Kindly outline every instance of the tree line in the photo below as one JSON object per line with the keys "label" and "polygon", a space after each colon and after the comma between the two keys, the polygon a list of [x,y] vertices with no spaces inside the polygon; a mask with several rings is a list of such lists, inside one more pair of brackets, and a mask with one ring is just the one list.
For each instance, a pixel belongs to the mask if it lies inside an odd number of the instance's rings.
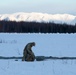
{"label": "tree line", "polygon": [[22,21],[18,22],[14,21],[0,21],[0,32],[5,32],[12,33],[16,32],[17,33],[76,33],[76,25],[72,25],[64,23],[63,24],[59,24],[51,22],[47,23],[41,22],[26,22]]}

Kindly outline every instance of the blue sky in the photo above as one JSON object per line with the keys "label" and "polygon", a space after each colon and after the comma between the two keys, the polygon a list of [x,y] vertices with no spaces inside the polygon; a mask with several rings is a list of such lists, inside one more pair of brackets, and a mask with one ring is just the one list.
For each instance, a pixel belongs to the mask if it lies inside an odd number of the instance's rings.
{"label": "blue sky", "polygon": [[60,14],[65,13],[69,14],[67,13],[71,14],[76,15],[76,0],[0,0],[0,14],[8,14],[6,13],[10,14],[9,13],[24,12],[39,12],[44,13],[55,14],[59,13],[58,14],[62,13]]}

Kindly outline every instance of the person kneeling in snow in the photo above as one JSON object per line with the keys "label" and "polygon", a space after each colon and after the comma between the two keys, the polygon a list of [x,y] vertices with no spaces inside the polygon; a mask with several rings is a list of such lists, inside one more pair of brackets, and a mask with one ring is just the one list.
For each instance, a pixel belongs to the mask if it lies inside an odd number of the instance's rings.
{"label": "person kneeling in snow", "polygon": [[34,46],[35,46],[35,42],[30,42],[32,43],[28,43],[25,47],[23,51],[23,54],[22,61],[34,61],[35,60],[35,56],[31,48]]}

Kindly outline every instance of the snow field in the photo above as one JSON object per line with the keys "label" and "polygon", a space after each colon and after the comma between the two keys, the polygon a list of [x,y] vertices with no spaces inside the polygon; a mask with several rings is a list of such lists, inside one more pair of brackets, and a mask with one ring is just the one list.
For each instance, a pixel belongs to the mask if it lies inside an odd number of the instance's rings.
{"label": "snow field", "polygon": [[75,75],[76,73],[76,66],[75,68],[76,64],[76,60],[52,60],[44,61],[36,62],[38,61],[30,62],[22,62],[21,60],[17,61],[12,60],[14,61],[10,60],[0,60],[0,74],[3,75],[48,75],[52,74],[53,75],[58,75],[56,74],[61,75]]}
{"label": "snow field", "polygon": [[[1,33],[0,36],[0,56],[5,56],[5,57],[9,56],[13,57],[11,56],[22,56],[23,50],[26,44],[33,41],[36,42],[36,46],[32,48],[34,53],[35,53],[36,56],[56,56],[60,57],[65,56],[72,57],[76,57],[76,34],[37,34],[33,33],[35,34],[29,34],[31,33],[27,34],[23,33],[24,34],[20,33],[21,34],[14,33],[8,34],[10,33]],[[18,61],[15,61],[15,59],[7,60],[0,59],[0,75],[76,75],[76,60],[50,60],[42,61],[26,62],[27,61],[22,62],[21,59],[18,59]]]}

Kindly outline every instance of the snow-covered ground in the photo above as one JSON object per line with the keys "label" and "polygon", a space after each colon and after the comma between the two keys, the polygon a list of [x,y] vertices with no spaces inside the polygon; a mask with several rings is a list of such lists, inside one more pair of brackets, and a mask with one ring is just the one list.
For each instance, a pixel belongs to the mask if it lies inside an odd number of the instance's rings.
{"label": "snow-covered ground", "polygon": [[[34,53],[35,53],[36,56],[56,56],[60,57],[65,56],[72,57],[76,57],[76,34],[37,34],[33,33],[33,34],[28,33],[30,34],[20,33],[21,34],[13,33],[0,33],[0,56],[10,57],[15,56],[22,56],[23,52],[23,50],[26,44],[30,42],[36,42],[36,46],[32,48]],[[15,59],[11,59],[7,60],[0,59],[0,75],[76,75],[76,60],[52,60],[40,61],[36,61],[36,60],[33,62],[25,62],[27,61],[22,62],[21,59],[18,59],[18,61],[15,61]]]}

